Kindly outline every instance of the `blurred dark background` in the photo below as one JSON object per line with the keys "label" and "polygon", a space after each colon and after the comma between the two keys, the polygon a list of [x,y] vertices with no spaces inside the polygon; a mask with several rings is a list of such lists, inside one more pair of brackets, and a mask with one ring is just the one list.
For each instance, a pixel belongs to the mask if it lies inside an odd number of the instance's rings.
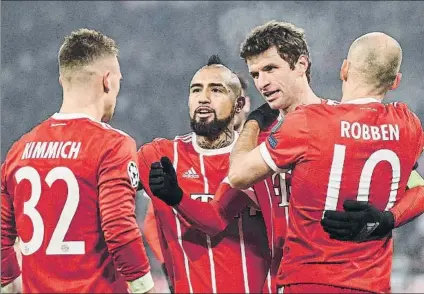
{"label": "blurred dark background", "polygon": [[[13,141],[58,110],[61,104],[61,89],[58,82],[57,53],[64,36],[78,28],[85,27],[98,30],[115,39],[119,43],[121,68],[124,77],[115,114],[110,124],[132,135],[139,145],[156,137],[171,137],[189,131],[189,125],[187,104],[189,82],[197,69],[206,63],[210,55],[219,54],[227,65],[248,77],[246,64],[238,56],[239,46],[248,32],[257,25],[273,19],[292,22],[296,25],[305,29],[312,60],[312,88],[322,97],[339,100],[341,93],[341,82],[339,78],[339,69],[352,41],[361,35],[373,31],[385,32],[398,40],[403,49],[402,80],[401,86],[389,95],[387,101],[404,101],[424,120],[423,82],[424,70],[424,6],[424,2],[366,1],[350,2],[321,1],[269,2],[171,1],[105,1],[81,2],[65,1],[49,2],[1,1],[1,156],[2,162]],[[424,292],[424,218],[422,217],[397,231],[393,272],[393,292]],[[252,109],[263,102],[250,80],[249,94],[252,99]],[[140,196],[139,214],[140,224],[144,214],[146,201]],[[160,268],[154,263],[155,278],[160,278]]]}

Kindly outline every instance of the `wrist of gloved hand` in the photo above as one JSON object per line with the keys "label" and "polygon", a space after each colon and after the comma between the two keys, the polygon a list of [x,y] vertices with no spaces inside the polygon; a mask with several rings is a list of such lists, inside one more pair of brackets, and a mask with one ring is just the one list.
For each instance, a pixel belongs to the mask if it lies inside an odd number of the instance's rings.
{"label": "wrist of gloved hand", "polygon": [[183,192],[182,190],[178,185],[171,193],[170,197],[167,197],[167,201],[165,201],[169,206],[173,206],[178,205],[181,201],[183,196]]}
{"label": "wrist of gloved hand", "polygon": [[172,206],[178,205],[181,201],[183,196],[183,192],[179,186],[173,187],[159,187],[157,188],[153,185],[152,184],[150,188],[154,196],[160,199],[167,204],[167,205]]}
{"label": "wrist of gloved hand", "polygon": [[395,222],[393,213],[389,211],[383,211],[381,215],[380,222],[377,228],[372,232],[367,240],[371,240],[380,239],[390,235],[394,227]]}
{"label": "wrist of gloved hand", "polygon": [[391,232],[394,227],[394,215],[389,211],[381,211],[379,210],[369,202],[350,200],[346,200],[343,204],[344,211],[325,211],[321,224],[324,230],[329,234],[330,238],[342,241],[350,241],[359,242],[370,241],[384,238],[390,236]]}
{"label": "wrist of gloved hand", "polygon": [[247,118],[245,124],[249,121],[253,120],[257,122],[260,129],[264,130],[271,126],[274,121],[278,118],[279,114],[279,110],[275,109],[271,109],[271,108],[268,103],[265,103],[259,107],[255,110],[250,113]]}

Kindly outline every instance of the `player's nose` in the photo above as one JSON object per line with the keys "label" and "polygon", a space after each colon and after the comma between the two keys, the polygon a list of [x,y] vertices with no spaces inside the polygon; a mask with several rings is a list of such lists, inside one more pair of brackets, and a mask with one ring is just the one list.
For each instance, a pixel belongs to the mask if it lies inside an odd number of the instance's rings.
{"label": "player's nose", "polygon": [[210,103],[211,99],[210,98],[210,92],[208,91],[203,91],[199,96],[199,101],[198,99],[199,104],[203,104]]}
{"label": "player's nose", "polygon": [[257,85],[260,91],[261,91],[269,87],[270,83],[269,77],[267,73],[265,72],[260,72],[258,76],[257,83]]}

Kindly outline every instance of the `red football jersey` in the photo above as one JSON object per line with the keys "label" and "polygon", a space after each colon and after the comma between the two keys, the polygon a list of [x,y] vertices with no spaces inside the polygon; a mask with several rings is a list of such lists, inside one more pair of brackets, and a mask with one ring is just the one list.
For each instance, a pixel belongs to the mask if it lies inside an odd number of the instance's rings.
{"label": "red football jersey", "polygon": [[[267,237],[263,219],[259,214],[251,213],[250,209],[244,209],[240,217],[236,217],[223,232],[213,237],[201,232],[193,227],[174,209],[155,197],[151,197],[158,224],[162,231],[164,240],[161,241],[161,247],[169,277],[176,293],[202,293],[209,292],[218,293],[229,292],[238,293],[261,292],[267,276],[269,268],[270,256],[267,241]],[[157,139],[152,142],[141,147],[139,151],[140,175],[143,184],[149,195],[151,195],[148,185],[148,178],[151,162],[159,161],[162,156],[168,156],[172,161],[178,177],[178,182],[186,197],[203,202],[212,200],[218,187],[227,174],[229,166],[229,155],[234,144],[224,148],[212,150],[205,150],[197,145],[195,133],[177,137],[173,140]]]}
{"label": "red football jersey", "polygon": [[158,261],[162,264],[164,263],[164,259],[163,255],[161,251],[159,240],[158,228],[154,211],[152,203],[150,202],[148,206],[143,224],[143,236],[145,237],[146,241],[154,254]]}
{"label": "red football jersey", "polygon": [[[257,184],[251,189],[242,191],[232,188],[228,183],[228,179],[224,179],[215,193],[214,199],[206,203],[199,203],[184,196],[182,201],[176,208],[184,218],[201,231],[211,235],[215,235],[221,232],[233,221],[234,217],[248,206],[254,206],[260,208],[264,221],[268,238],[268,243],[272,258],[270,272],[263,290],[264,293],[271,293],[276,291],[275,280],[282,256],[284,240],[287,226],[289,182],[286,178],[286,174],[276,174]],[[277,123],[282,122],[281,117],[269,129],[260,133],[259,142],[264,141],[271,130]]]}
{"label": "red football jersey", "polygon": [[[272,282],[271,285],[272,292],[276,292],[276,277],[279,266],[283,257],[283,247],[287,231],[288,215],[288,209],[290,193],[290,173],[274,173],[273,175],[258,183],[253,186],[259,206],[264,218],[267,230],[269,244],[272,256],[270,273]],[[264,142],[273,129],[278,127],[285,119],[280,115],[276,121],[266,130],[260,132],[258,139],[258,144]]]}
{"label": "red football jersey", "polygon": [[338,105],[312,105],[301,107],[287,116],[279,129],[274,131],[260,147],[263,158],[274,171],[279,172],[283,169],[292,169],[291,190],[288,231],[277,282],[279,286],[302,283],[317,283],[369,291],[386,292],[390,291],[390,282],[392,247],[392,238],[361,243],[345,242],[330,239],[320,224],[324,210],[342,210],[343,201],[347,199],[356,199],[360,201],[369,201],[381,209],[389,209],[403,196],[411,170],[423,148],[423,131],[419,120],[402,102],[385,105],[372,98],[365,98]]}
{"label": "red football jersey", "polygon": [[64,114],[56,113],[17,141],[10,150],[2,167],[2,222],[1,226],[2,264],[2,286],[10,282],[20,273],[14,262],[13,244],[18,235],[22,254],[22,275],[24,292],[40,292],[49,293],[112,292],[116,289],[126,289],[125,280],[118,282],[116,270],[127,280],[131,281],[150,273],[150,267],[141,238],[141,234],[135,219],[135,193],[139,181],[135,141],[124,133],[81,114]]}

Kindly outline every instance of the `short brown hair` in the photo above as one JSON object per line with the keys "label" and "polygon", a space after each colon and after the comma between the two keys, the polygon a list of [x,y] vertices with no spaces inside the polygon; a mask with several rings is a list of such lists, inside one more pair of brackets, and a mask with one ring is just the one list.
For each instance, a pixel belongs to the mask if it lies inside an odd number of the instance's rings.
{"label": "short brown hair", "polygon": [[248,87],[248,83],[249,84],[247,79],[245,78],[243,74],[239,73],[237,73],[237,75],[240,81],[241,87],[246,93]]}
{"label": "short brown hair", "polygon": [[258,55],[264,52],[274,46],[277,48],[278,53],[282,59],[289,63],[291,69],[293,70],[296,63],[301,55],[307,56],[309,60],[309,64],[306,73],[306,75],[309,83],[310,81],[310,72],[311,64],[308,47],[306,41],[303,28],[299,28],[290,23],[284,22],[278,22],[273,20],[255,28],[252,30],[241,45],[240,52],[240,57],[245,60],[250,57]]}
{"label": "short brown hair", "polygon": [[89,64],[97,59],[108,55],[117,56],[119,51],[118,47],[114,40],[97,31],[84,28],[82,28],[72,32],[69,36],[66,36],[63,43],[60,48],[58,57],[59,61],[59,69],[67,68],[68,69]]}
{"label": "short brown hair", "polygon": [[365,65],[363,69],[362,74],[365,79],[369,84],[373,84],[376,88],[380,90],[379,94],[386,93],[390,88],[394,82],[398,73],[401,62],[401,55],[397,54],[387,54],[383,60],[379,60],[377,53],[380,52],[370,52],[366,57],[365,61]]}

